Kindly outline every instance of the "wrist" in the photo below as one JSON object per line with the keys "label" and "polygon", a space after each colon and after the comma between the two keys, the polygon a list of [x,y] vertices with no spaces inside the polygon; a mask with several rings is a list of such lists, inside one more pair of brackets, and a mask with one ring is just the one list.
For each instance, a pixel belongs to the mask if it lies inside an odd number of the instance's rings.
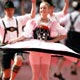
{"label": "wrist", "polygon": [[30,0],[33,2],[31,3],[36,3],[36,0]]}

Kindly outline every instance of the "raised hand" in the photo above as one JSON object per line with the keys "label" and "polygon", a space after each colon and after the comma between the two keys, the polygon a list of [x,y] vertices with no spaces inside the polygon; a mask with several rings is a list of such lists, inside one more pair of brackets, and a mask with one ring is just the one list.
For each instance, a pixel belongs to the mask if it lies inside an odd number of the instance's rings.
{"label": "raised hand", "polygon": [[67,2],[68,4],[69,0],[64,0],[66,4]]}
{"label": "raised hand", "polygon": [[35,3],[36,3],[36,0],[30,0]]}

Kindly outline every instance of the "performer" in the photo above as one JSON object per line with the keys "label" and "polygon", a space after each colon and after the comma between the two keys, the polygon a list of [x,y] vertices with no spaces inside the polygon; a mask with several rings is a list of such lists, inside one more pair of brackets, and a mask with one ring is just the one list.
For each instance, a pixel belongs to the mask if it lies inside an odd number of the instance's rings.
{"label": "performer", "polygon": [[66,15],[68,10],[69,2],[68,0],[64,0],[65,2],[65,4],[63,8],[60,12],[54,12],[55,7],[56,7],[54,3],[52,1],[48,1],[50,5],[49,13],[48,17],[52,20],[54,19],[55,16],[55,18],[59,23],[60,21],[60,19]]}
{"label": "performer", "polygon": [[[50,5],[49,13],[48,17],[52,20],[56,19],[59,23],[61,19],[62,18],[67,14],[69,5],[69,1],[68,0],[64,0],[65,2],[65,4],[63,8],[60,12],[54,12],[55,7],[56,7],[54,3],[52,1],[48,0],[48,1]],[[61,58],[58,54],[59,57],[57,57],[58,59],[57,70],[54,74],[54,78],[55,76],[56,77],[62,80],[65,80],[63,76],[62,77],[61,69],[62,71],[64,57],[62,55]],[[49,78],[52,78],[53,77],[53,64],[51,67],[51,77]],[[59,42],[63,43],[63,40],[59,41]],[[52,60],[54,57],[53,55]]]}
{"label": "performer", "polygon": [[[19,16],[15,17],[14,14],[15,8],[13,2],[10,0],[9,0],[5,3],[4,8],[5,15],[4,18],[1,19],[0,26],[0,33],[2,36],[2,43],[5,44],[6,44],[8,40],[18,37],[22,31],[22,27],[25,26],[27,21],[35,17],[36,9],[36,0],[32,0],[32,9],[30,14],[26,14],[22,16]],[[2,61],[2,65],[3,71],[2,80],[14,80],[16,75],[17,75],[18,72],[22,64],[22,55],[19,53],[8,53],[10,54],[6,53],[8,54],[3,55]],[[11,60],[14,60],[14,62],[12,66],[11,65]]]}
{"label": "performer", "polygon": [[[63,19],[62,18],[60,22],[63,26],[64,24],[65,29],[66,27],[67,33],[67,39],[65,40],[65,44],[70,48],[79,53],[80,53],[80,45],[79,47],[80,39],[79,41],[80,35],[79,37],[80,33],[80,27],[79,29],[80,25],[80,3],[77,1],[73,1],[72,5],[74,10],[72,11],[74,12],[67,14]],[[77,74],[76,69],[77,69],[77,65],[76,64],[78,63],[73,63],[73,64],[72,68],[73,66],[71,74],[72,73],[73,74]]]}
{"label": "performer", "polygon": [[[61,40],[65,38],[66,36],[66,30],[61,26],[59,24],[55,19],[52,21],[48,18],[47,17],[49,11],[49,7],[50,5],[46,2],[42,2],[40,5],[40,12],[39,10],[40,14],[40,19],[36,20],[35,19],[31,20],[27,23],[25,29],[24,27],[24,31],[21,35],[21,36],[15,39],[7,41],[9,42],[7,43],[13,43],[24,40],[24,39],[29,38],[29,39],[32,38],[38,39],[40,40],[56,42]],[[31,51],[29,57],[30,62],[32,70],[33,75],[32,80],[39,80],[40,74],[41,71],[42,80],[49,80],[49,72],[51,60],[51,55],[46,53],[45,54],[41,52],[39,52]],[[59,35],[56,34],[60,33],[59,34]]]}

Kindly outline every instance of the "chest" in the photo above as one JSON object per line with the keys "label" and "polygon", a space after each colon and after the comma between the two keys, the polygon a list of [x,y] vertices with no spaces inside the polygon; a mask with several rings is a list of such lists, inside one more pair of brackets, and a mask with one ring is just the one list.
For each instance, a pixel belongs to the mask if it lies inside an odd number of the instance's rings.
{"label": "chest", "polygon": [[17,27],[17,23],[18,23],[17,19],[9,20],[4,20],[3,18],[2,22],[4,27],[4,23],[6,27],[6,28],[13,27]]}

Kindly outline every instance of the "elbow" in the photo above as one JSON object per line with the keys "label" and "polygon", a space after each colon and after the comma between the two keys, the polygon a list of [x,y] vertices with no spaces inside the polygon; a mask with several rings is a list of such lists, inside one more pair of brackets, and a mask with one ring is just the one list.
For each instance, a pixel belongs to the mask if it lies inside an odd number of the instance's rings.
{"label": "elbow", "polygon": [[32,15],[31,18],[33,19],[35,16],[36,15]]}
{"label": "elbow", "polygon": [[67,38],[67,35],[61,35],[60,38],[62,40]]}
{"label": "elbow", "polygon": [[32,14],[31,12],[31,17],[32,19],[35,18],[36,13],[35,10]]}
{"label": "elbow", "polygon": [[62,38],[65,39],[67,38],[67,35],[62,35]]}

